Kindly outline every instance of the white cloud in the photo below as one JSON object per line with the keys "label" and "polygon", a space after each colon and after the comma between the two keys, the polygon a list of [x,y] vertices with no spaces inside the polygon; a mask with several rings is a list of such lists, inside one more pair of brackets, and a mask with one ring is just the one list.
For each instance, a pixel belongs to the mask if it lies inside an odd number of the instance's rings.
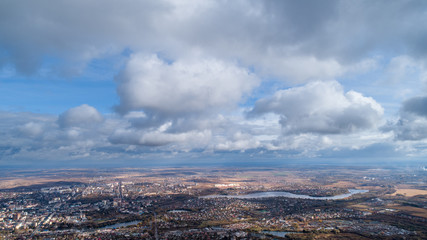
{"label": "white cloud", "polygon": [[199,147],[202,148],[209,142],[212,133],[208,130],[202,131],[191,131],[183,133],[168,133],[160,131],[146,131],[131,129],[119,129],[110,136],[109,141],[114,144],[123,144],[136,145],[156,147],[174,144],[176,149],[179,144],[179,150],[187,149],[191,149]]}
{"label": "white cloud", "polygon": [[103,118],[101,114],[93,107],[86,104],[84,104],[77,107],[72,108],[59,115],[58,120],[59,125],[64,128],[69,127],[89,127],[102,122]]}
{"label": "white cloud", "polygon": [[380,123],[383,113],[383,108],[373,99],[354,91],[349,91],[345,94],[339,82],[331,81],[329,82],[313,82],[303,86],[278,91],[271,97],[262,99],[257,101],[253,109],[249,112],[249,116],[258,116],[267,113],[275,113],[281,116],[280,122],[283,128],[284,134],[313,133],[327,134],[350,133],[359,130],[374,128]]}
{"label": "white cloud", "polygon": [[31,137],[35,137],[39,136],[43,133],[44,127],[45,126],[41,123],[31,121],[19,127],[18,128],[21,133],[27,136]]}
{"label": "white cloud", "polygon": [[426,90],[427,78],[427,63],[423,61],[425,59],[419,59],[406,55],[401,55],[391,58],[388,63],[388,64],[384,70],[384,74],[382,82],[384,82],[386,90],[388,95],[398,99],[401,101],[410,97],[422,94],[424,94]]}
{"label": "white cloud", "polygon": [[226,151],[231,151],[235,150],[240,151],[244,151],[248,149],[254,149],[258,148],[263,147],[262,143],[258,140],[256,136],[247,133],[243,133],[239,131],[236,132],[230,136],[223,136],[218,143],[214,146],[215,150]]}
{"label": "white cloud", "polygon": [[417,73],[421,68],[422,70],[422,65],[421,63],[416,61],[412,58],[408,56],[404,55],[402,56],[398,56],[391,59],[389,64],[386,70],[388,78],[389,78],[390,82],[395,83],[397,83],[403,80],[407,80],[408,75],[409,76],[413,77],[413,75]]}
{"label": "white cloud", "polygon": [[282,51],[278,49],[276,50],[269,51],[267,56],[259,57],[256,66],[257,71],[260,75],[280,78],[287,82],[294,83],[303,83],[319,79],[328,80],[343,76],[350,74],[363,74],[376,68],[378,64],[376,58],[366,58],[353,63],[345,63],[333,58],[320,58],[313,55],[305,55],[293,54],[289,55],[286,51]]}
{"label": "white cloud", "polygon": [[118,93],[120,97],[120,104],[118,108],[121,112],[127,112],[133,110],[142,110],[150,117],[173,117],[177,116],[206,114],[215,113],[221,110],[233,110],[245,95],[249,94],[254,87],[259,83],[259,79],[245,69],[239,67],[232,63],[213,59],[180,59],[172,63],[168,63],[160,59],[155,55],[145,55],[139,54],[131,57],[124,71],[117,79],[119,83],[118,89]]}

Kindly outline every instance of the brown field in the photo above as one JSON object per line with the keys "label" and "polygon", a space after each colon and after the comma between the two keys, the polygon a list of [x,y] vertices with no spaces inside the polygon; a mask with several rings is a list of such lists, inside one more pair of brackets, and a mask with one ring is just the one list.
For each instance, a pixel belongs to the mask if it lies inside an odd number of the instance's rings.
{"label": "brown field", "polygon": [[326,240],[332,240],[337,239],[335,240],[352,239],[356,239],[365,240],[370,239],[370,238],[353,233],[341,233],[337,234],[325,233],[319,233],[315,234],[311,233],[292,233],[294,234],[290,234],[286,235],[291,239],[296,239],[303,240],[307,239]]}
{"label": "brown field", "polygon": [[403,196],[411,197],[419,195],[427,195],[427,190],[423,190],[407,188],[403,188],[401,189],[397,189],[395,193],[391,194],[392,196],[396,196],[398,194],[405,195]]}
{"label": "brown field", "polygon": [[409,206],[393,206],[393,209],[395,209],[409,213],[411,215],[420,217],[427,218],[427,209],[415,207]]}
{"label": "brown field", "polygon": [[355,208],[359,210],[366,211],[370,209],[371,207],[367,205],[363,204],[354,204],[356,205],[352,205],[349,207]]}
{"label": "brown field", "polygon": [[[57,175],[45,177],[26,177],[18,176],[14,178],[10,177],[8,178],[4,178],[0,180],[0,189],[6,189],[25,186],[29,186],[39,184],[43,184],[53,182],[63,181],[82,182],[88,182],[92,180],[94,178],[88,177],[64,177],[59,174]],[[139,175],[136,173],[127,173],[125,174],[119,174],[114,178],[121,179],[125,179],[135,177]]]}
{"label": "brown field", "polygon": [[331,185],[327,185],[324,187],[329,187],[334,188],[332,187],[343,188],[353,188],[358,186],[358,185],[352,182],[346,181],[338,181],[338,182],[330,184]]}
{"label": "brown field", "polygon": [[29,177],[27,178],[19,179],[15,179],[1,180],[0,183],[0,189],[6,189],[18,187],[35,185],[38,184],[43,184],[51,182],[65,181],[69,181],[82,182],[83,178],[58,178],[50,179],[34,177]]}

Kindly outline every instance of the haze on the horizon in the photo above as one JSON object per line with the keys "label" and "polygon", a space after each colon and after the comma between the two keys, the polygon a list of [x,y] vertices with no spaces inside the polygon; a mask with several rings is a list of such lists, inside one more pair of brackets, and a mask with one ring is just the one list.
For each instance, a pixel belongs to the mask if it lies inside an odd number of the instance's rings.
{"label": "haze on the horizon", "polygon": [[149,1],[23,1],[5,0],[0,2],[0,166],[56,166],[78,164],[98,166],[111,165],[125,166],[129,163],[154,164],[160,159],[167,163],[181,162],[214,163],[218,161],[248,163],[266,160],[270,163],[309,158],[321,162],[330,159],[362,159],[366,161],[405,160],[423,159],[427,154],[427,1],[400,0],[396,1],[208,1],[157,0]]}

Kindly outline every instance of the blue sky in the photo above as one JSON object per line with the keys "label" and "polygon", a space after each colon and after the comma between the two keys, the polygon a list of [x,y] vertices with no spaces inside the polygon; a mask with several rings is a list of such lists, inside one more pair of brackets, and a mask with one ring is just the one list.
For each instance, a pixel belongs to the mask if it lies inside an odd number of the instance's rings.
{"label": "blue sky", "polygon": [[427,155],[427,92],[426,47],[427,29],[422,23],[427,22],[427,3],[423,1],[249,1],[179,1],[171,0],[149,1],[54,1],[1,1],[0,6],[0,126],[0,166],[26,166],[36,163],[45,166],[122,166],[151,163],[158,159],[172,165],[182,163],[214,164],[224,162],[261,162],[314,161],[325,162],[329,159],[363,159],[367,161],[408,161],[422,159]]}

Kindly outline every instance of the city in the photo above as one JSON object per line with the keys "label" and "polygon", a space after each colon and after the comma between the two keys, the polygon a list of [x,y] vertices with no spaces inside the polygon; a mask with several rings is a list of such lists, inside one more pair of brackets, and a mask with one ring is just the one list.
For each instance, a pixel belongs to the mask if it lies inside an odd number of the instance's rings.
{"label": "city", "polygon": [[[194,168],[89,170],[55,170],[31,173],[29,178],[39,184],[23,185],[25,178],[15,179],[20,171],[7,174],[2,179],[0,223],[1,235],[3,239],[59,239],[194,239],[310,239],[314,236],[318,239],[352,238],[357,239],[421,239],[426,237],[427,209],[426,171],[422,167],[402,170],[397,168],[378,169],[368,168],[350,169],[339,167],[330,169],[289,168],[273,169]],[[250,193],[285,193],[291,197],[265,196],[251,197]],[[358,192],[348,194],[349,190],[359,188]],[[63,181],[64,176],[74,181]]]}

